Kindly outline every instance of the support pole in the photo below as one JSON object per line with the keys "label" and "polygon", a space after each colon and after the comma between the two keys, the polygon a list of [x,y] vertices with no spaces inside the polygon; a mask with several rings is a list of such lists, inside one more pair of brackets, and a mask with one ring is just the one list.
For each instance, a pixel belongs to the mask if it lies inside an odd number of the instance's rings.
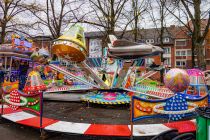
{"label": "support pole", "polygon": [[[3,108],[4,104],[3,97],[3,92],[2,94],[1,107],[1,117],[3,114]],[[2,87],[1,86],[1,88],[2,88]]]}
{"label": "support pole", "polygon": [[6,73],[7,65],[7,57],[5,55],[5,69],[4,67],[5,71]]}
{"label": "support pole", "polygon": [[43,130],[42,126],[43,120],[43,92],[41,92],[40,95],[40,127],[41,137],[43,137]]}
{"label": "support pole", "polygon": [[133,119],[132,121],[133,117],[133,94],[131,97],[130,110],[130,121],[131,131],[130,140],[133,140]]}
{"label": "support pole", "polygon": [[[1,95],[1,113],[0,111],[1,118],[4,112],[2,111],[4,111],[3,106],[4,108],[4,97],[3,99],[4,96],[3,83],[0,83],[0,89],[1,91],[0,92],[2,92]],[[2,69],[3,67],[3,61],[2,63]],[[5,56],[5,58],[6,58],[6,57]],[[5,59],[4,60],[5,62]],[[2,70],[3,72],[3,69]],[[4,71],[5,73],[5,70]]]}
{"label": "support pole", "polygon": [[2,97],[1,102],[1,114],[0,112],[1,116],[1,118],[4,113],[4,91],[2,86],[2,84],[0,88],[2,88],[0,90],[2,90],[2,92],[1,99]]}
{"label": "support pole", "polygon": [[10,62],[9,75],[9,82],[11,77],[11,73],[12,65],[13,57],[11,57]]}

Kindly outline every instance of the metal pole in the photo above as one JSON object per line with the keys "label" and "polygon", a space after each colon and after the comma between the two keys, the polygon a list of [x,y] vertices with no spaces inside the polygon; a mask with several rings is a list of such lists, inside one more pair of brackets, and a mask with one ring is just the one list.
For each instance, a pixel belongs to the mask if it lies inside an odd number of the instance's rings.
{"label": "metal pole", "polygon": [[[2,91],[2,95],[1,106],[1,113],[0,113],[2,117],[3,113],[3,109],[4,103],[3,93]],[[2,88],[2,87],[1,86],[1,88]]]}
{"label": "metal pole", "polygon": [[11,57],[10,62],[10,63],[9,76],[9,80],[10,82],[11,74],[11,69],[12,65],[13,57]]}
{"label": "metal pole", "polygon": [[41,92],[40,95],[40,127],[41,137],[42,135],[42,130],[43,132],[42,125],[43,119],[42,121],[43,115],[43,92]]}
{"label": "metal pole", "polygon": [[133,140],[133,119],[132,121],[133,115],[133,94],[131,97],[130,110],[130,119],[131,133],[130,140]]}
{"label": "metal pole", "polygon": [[[4,107],[3,102],[4,102],[3,99],[3,86],[2,88],[3,84],[4,83],[0,83],[0,90],[2,90],[2,92],[1,99],[2,97],[1,102],[1,112],[0,113],[2,117],[3,114],[3,105]],[[3,70],[3,61],[2,63],[2,72]],[[4,72],[5,72],[5,71],[4,70]]]}
{"label": "metal pole", "polygon": [[5,55],[5,71],[6,73],[7,65],[7,57]]}
{"label": "metal pole", "polygon": [[[43,135],[43,132],[42,125],[43,119],[42,121],[43,115],[43,90],[40,94],[40,127],[41,137],[43,138],[44,133]],[[42,48],[43,46],[43,39],[44,33],[40,26],[38,24],[38,26],[42,32]],[[34,71],[34,66],[35,64],[33,61],[33,69]]]}

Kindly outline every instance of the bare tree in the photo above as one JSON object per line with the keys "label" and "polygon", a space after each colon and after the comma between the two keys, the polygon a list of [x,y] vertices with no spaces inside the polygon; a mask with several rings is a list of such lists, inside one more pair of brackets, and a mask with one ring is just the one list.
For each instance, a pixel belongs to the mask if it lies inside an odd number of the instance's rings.
{"label": "bare tree", "polygon": [[105,36],[109,34],[116,34],[116,32],[115,32],[117,29],[123,31],[120,37],[124,37],[123,36],[126,30],[132,22],[133,22],[136,18],[138,22],[138,18],[137,18],[140,14],[141,13],[138,8],[139,8],[137,4],[136,7],[135,15],[131,17],[131,14],[132,6],[129,0],[86,0],[86,4],[89,4],[90,9],[87,14],[83,15],[79,17],[75,15],[75,18],[76,16],[78,22],[85,23],[92,25],[93,25],[99,29],[105,31]]}
{"label": "bare tree", "polygon": [[[210,2],[202,0],[173,0],[174,6],[177,8],[173,9],[172,9],[166,6],[167,10],[184,26],[191,36],[192,44],[192,65],[194,68],[195,64],[195,54],[197,55],[197,59],[198,65],[200,68],[205,68],[205,57],[203,51],[204,53],[204,47],[203,43],[207,34],[209,30],[210,22],[210,8],[205,11],[202,12],[201,7],[201,5],[208,5]],[[176,11],[178,11],[183,15],[185,15],[185,19],[181,18],[178,15],[177,17]],[[204,18],[207,18],[207,20],[204,20]],[[187,23],[185,22],[186,20],[187,22]]]}
{"label": "bare tree", "polygon": [[146,12],[148,5],[148,0],[132,0],[132,8],[131,13],[134,15],[131,15],[129,20],[127,21],[132,21],[133,18],[133,22],[131,22],[131,27],[133,30],[134,37],[134,41],[136,42],[138,38],[139,24],[140,20],[140,16],[145,12]]}
{"label": "bare tree", "polygon": [[0,42],[3,43],[5,42],[5,36],[10,32],[18,32],[27,33],[25,32],[19,28],[17,28],[21,26],[25,26],[27,25],[23,23],[18,20],[18,15],[19,15],[27,10],[21,6],[24,4],[24,0],[1,0],[0,3],[0,25],[1,33]]}
{"label": "bare tree", "polygon": [[[125,5],[128,0],[102,0],[104,1],[98,0],[88,0],[91,10],[90,15],[87,15],[83,16],[83,18],[79,20],[81,22],[90,24],[95,25],[101,28],[103,28],[107,34],[115,34],[115,30],[119,20],[122,20],[122,13]],[[85,18],[89,16],[91,16],[90,20]]]}
{"label": "bare tree", "polygon": [[36,30],[40,30],[40,28],[48,29],[53,39],[58,38],[61,34],[62,30],[69,24],[73,21],[74,21],[73,11],[74,11],[78,10],[81,6],[83,4],[76,4],[76,1],[74,0],[47,0],[40,2],[36,2],[36,6],[32,5],[31,7],[27,7],[27,11],[28,9],[32,14],[34,16],[38,19],[34,24],[34,27],[38,29]]}

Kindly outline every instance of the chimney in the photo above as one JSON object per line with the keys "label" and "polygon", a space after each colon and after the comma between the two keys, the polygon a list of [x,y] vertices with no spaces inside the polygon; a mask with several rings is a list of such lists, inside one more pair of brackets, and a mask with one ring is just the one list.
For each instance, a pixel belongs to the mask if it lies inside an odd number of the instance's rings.
{"label": "chimney", "polygon": [[170,28],[175,28],[175,25],[170,25]]}

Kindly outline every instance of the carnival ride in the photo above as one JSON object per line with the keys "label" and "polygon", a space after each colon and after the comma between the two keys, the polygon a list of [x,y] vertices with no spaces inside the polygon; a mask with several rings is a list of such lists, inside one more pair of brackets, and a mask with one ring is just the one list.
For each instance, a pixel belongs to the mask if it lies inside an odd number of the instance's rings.
{"label": "carnival ride", "polygon": [[[3,70],[5,74],[5,79],[3,85],[2,83],[3,91],[4,91],[2,96],[3,100],[1,108],[1,113],[3,114],[4,113],[3,108],[3,104],[6,104],[10,106],[14,111],[19,110],[29,110],[39,115],[41,114],[41,110],[40,106],[42,99],[42,90],[45,90],[45,86],[42,82],[41,78],[36,79],[39,75],[39,73],[37,72],[32,72],[28,75],[27,71],[33,68],[34,64],[34,62],[30,59],[30,55],[32,54],[34,49],[32,45],[32,41],[29,39],[20,36],[14,35],[12,35],[12,44],[4,44],[0,46],[0,55],[3,59]],[[35,75],[37,77],[35,77],[31,75]],[[24,85],[26,87],[23,89]],[[30,86],[32,88],[27,88]],[[39,83],[37,86],[37,82]],[[40,82],[37,81],[39,80]],[[25,84],[26,81],[26,86]]]}
{"label": "carnival ride", "polygon": [[[66,85],[58,87],[53,87],[46,90],[45,93],[53,93],[51,92],[57,93],[63,91],[73,92],[78,91],[90,91],[95,90],[95,92],[91,92],[86,95],[82,96],[81,100],[96,103],[116,104],[121,103],[130,103],[129,99],[130,97],[126,94],[127,90],[121,90],[121,92],[118,91],[121,87],[128,72],[131,66],[138,64],[142,65],[144,61],[136,58],[132,58],[132,54],[139,55],[139,57],[150,55],[155,55],[161,52],[161,49],[158,47],[143,44],[133,44],[130,46],[131,50],[131,54],[123,54],[130,57],[124,58],[122,51],[119,57],[115,52],[120,51],[119,47],[116,43],[120,44],[122,42],[110,35],[111,42],[111,46],[115,47],[115,51],[110,53],[121,60],[117,61],[118,67],[112,79],[112,82],[103,81],[96,73],[100,73],[97,70],[90,66],[85,62],[86,54],[86,49],[83,29],[77,25],[72,27],[68,30],[60,37],[56,40],[54,42],[52,47],[52,51],[53,55],[57,57],[56,61],[51,61],[48,66],[55,71],[63,74],[67,80],[72,81],[77,81],[83,84],[78,85]],[[75,74],[71,69],[75,68],[77,72],[81,72],[84,76],[80,77]],[[96,59],[92,59],[95,64],[92,65],[101,66]],[[137,47],[140,50],[146,50],[146,52],[143,51],[138,51],[138,54],[134,51]],[[110,51],[110,46],[108,49],[108,54]],[[106,98],[110,95],[110,99]],[[146,49],[147,45],[149,49]],[[67,65],[62,64],[66,63]],[[125,42],[127,41],[121,40]],[[91,63],[89,60],[89,64]],[[101,75],[105,75],[104,73]],[[46,94],[43,96],[47,96]]]}
{"label": "carnival ride", "polygon": [[[197,79],[202,79],[203,75],[199,74],[197,76],[195,70],[188,70],[188,75],[184,70],[178,69],[171,69],[165,76],[165,86],[142,84],[146,80],[151,76],[156,74],[162,67],[154,69],[150,69],[150,71],[140,77],[142,78],[135,82],[135,76],[131,79],[131,74],[136,70],[135,66],[144,66],[144,59],[141,57],[156,55],[163,52],[163,50],[156,46],[135,43],[125,40],[121,40],[112,35],[109,36],[111,42],[108,46],[106,57],[110,57],[116,59],[117,67],[110,81],[110,84],[106,84],[105,80],[102,80],[98,75],[97,69],[89,66],[85,61],[87,53],[83,28],[75,24],[53,43],[52,50],[53,59],[50,58],[50,54],[46,49],[42,48],[39,50],[35,50],[31,56],[32,61],[40,65],[49,67],[53,72],[50,79],[45,79],[46,86],[38,86],[39,90],[44,92],[44,96],[49,95],[53,97],[55,94],[57,99],[59,94],[61,101],[64,94],[60,94],[60,92],[73,92],[77,91],[90,92],[81,96],[81,100],[92,103],[103,104],[124,104],[132,102],[132,106],[134,111],[134,118],[141,119],[141,116],[146,116],[153,117],[162,115],[176,120],[180,119],[185,116],[192,115],[193,111],[196,106],[207,106],[208,102],[207,95],[208,97],[208,92],[205,86],[204,78],[202,83],[201,80],[196,83],[192,84],[192,79],[199,78]],[[23,92],[18,92],[21,95],[28,93],[26,89],[29,89],[29,93],[34,92],[38,90],[26,82]],[[199,91],[199,94],[195,96],[187,93],[191,92],[188,88],[189,84],[189,78],[191,81],[190,86]],[[40,76],[36,76],[36,77],[29,75],[28,79],[32,80],[37,86],[36,82],[41,80]],[[12,102],[8,100],[9,95],[6,95],[5,102],[10,103]],[[102,75],[106,75],[106,71],[102,69]],[[57,78],[58,73],[62,75],[61,78]],[[95,65],[100,66],[97,61],[92,61],[98,64],[92,64]],[[18,94],[15,91],[11,96]],[[32,75],[37,75],[34,71]],[[7,86],[3,88],[7,91]],[[188,90],[183,93],[186,88]],[[67,100],[65,94],[65,101]]]}
{"label": "carnival ride", "polygon": [[[34,49],[32,45],[32,41],[30,39],[22,37],[23,36],[15,35],[13,34],[11,38],[12,43],[10,44],[2,44],[0,47],[0,55],[2,62],[2,66],[4,67],[0,70],[4,71],[4,79],[3,88],[8,92],[9,92],[13,89],[16,89],[20,86],[17,86],[21,83],[19,79],[23,79],[23,77],[20,78],[20,74],[22,70],[20,70],[20,65],[24,65],[26,64],[30,67],[26,68],[28,69],[32,68],[32,62],[30,58],[30,56],[32,53]],[[24,74],[25,79],[27,75],[27,73]]]}

